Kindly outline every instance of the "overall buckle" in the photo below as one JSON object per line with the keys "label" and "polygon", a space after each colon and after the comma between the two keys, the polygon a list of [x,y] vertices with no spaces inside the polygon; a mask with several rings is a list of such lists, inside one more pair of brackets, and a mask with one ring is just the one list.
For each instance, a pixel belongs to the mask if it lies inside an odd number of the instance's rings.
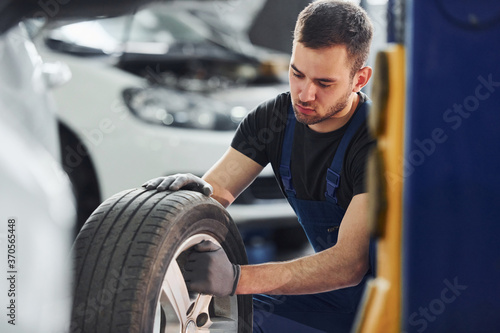
{"label": "overall buckle", "polygon": [[281,179],[285,188],[285,191],[293,193],[295,195],[296,193],[292,183],[291,170],[286,166],[280,165],[280,173]]}
{"label": "overall buckle", "polygon": [[327,199],[329,198],[333,199],[335,203],[337,203],[337,199],[335,194],[336,190],[339,186],[340,180],[340,175],[334,171],[329,168],[327,170],[327,179],[326,190],[325,195]]}

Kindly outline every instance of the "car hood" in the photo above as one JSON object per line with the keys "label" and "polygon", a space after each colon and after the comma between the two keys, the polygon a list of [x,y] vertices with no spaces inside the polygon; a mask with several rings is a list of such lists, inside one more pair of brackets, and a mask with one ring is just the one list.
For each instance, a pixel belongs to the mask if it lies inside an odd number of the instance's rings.
{"label": "car hood", "polygon": [[48,21],[72,19],[86,19],[105,16],[117,16],[132,12],[135,9],[149,3],[153,2],[153,0],[120,0],[119,3],[114,0],[51,0],[47,1],[33,0],[4,0],[0,2],[0,35],[17,23],[22,20],[33,18],[38,19],[44,19]]}

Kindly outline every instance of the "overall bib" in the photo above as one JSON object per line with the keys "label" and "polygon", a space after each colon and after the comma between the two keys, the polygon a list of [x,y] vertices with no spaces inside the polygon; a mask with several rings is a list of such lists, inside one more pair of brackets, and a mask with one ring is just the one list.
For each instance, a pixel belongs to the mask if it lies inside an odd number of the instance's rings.
{"label": "overall bib", "polygon": [[[374,244],[370,243],[370,269],[360,284],[356,286],[319,294],[303,295],[254,295],[254,332],[350,332],[356,314],[356,310],[363,293],[366,279],[374,274]],[[280,165],[280,176],[284,185],[287,199],[294,210],[313,248],[317,252],[327,249],[336,244],[338,236],[338,232],[345,210],[337,204],[336,190],[340,182],[340,174],[345,153],[352,138],[366,118],[367,106],[365,101],[359,108],[354,115],[340,143],[330,166],[327,171],[327,183],[325,195],[326,201],[317,201],[297,199],[291,176],[290,164],[295,124],[296,120],[291,103],[289,109]]]}

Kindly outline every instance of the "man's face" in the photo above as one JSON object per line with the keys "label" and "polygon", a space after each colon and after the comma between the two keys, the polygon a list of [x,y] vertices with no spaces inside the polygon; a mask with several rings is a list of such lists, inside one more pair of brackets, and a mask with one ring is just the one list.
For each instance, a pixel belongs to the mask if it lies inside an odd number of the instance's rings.
{"label": "man's face", "polygon": [[346,47],[342,46],[335,46],[319,49],[312,49],[305,47],[300,43],[294,43],[289,74],[291,96],[295,114],[298,121],[307,125],[314,130],[321,132],[329,131],[330,126],[349,113],[355,92]]}

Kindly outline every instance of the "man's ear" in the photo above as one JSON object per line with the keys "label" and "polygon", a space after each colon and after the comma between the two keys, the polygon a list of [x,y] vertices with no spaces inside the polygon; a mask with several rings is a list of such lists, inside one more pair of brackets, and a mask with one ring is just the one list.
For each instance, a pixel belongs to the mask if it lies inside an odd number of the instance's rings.
{"label": "man's ear", "polygon": [[368,66],[364,66],[366,67],[361,68],[355,75],[353,79],[353,92],[359,92],[368,82],[372,75],[372,68]]}

